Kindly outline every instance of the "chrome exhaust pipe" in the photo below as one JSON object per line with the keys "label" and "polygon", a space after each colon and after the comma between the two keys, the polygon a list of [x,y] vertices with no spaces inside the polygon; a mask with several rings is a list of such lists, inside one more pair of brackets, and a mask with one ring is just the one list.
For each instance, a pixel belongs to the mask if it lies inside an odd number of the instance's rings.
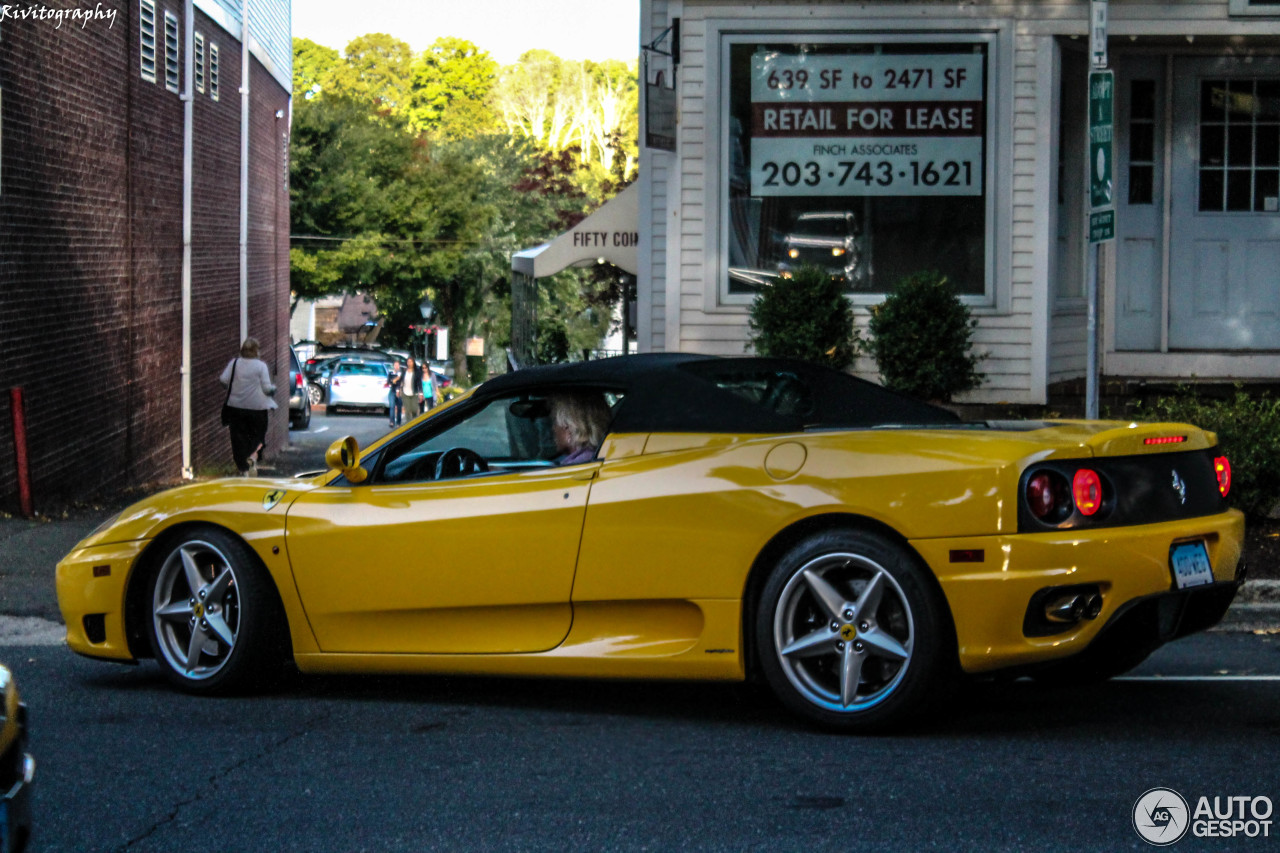
{"label": "chrome exhaust pipe", "polygon": [[1086,619],[1092,620],[1100,614],[1103,604],[1102,596],[1098,591],[1091,592],[1069,592],[1050,599],[1044,604],[1044,617],[1048,622],[1058,624],[1073,624]]}
{"label": "chrome exhaust pipe", "polygon": [[1045,605],[1045,618],[1050,622],[1062,624],[1079,622],[1086,610],[1088,602],[1086,594],[1067,594],[1049,600]]}

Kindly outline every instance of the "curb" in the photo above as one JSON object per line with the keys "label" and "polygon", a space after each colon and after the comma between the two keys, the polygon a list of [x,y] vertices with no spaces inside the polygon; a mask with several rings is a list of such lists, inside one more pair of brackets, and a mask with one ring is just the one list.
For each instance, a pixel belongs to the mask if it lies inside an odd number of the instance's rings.
{"label": "curb", "polygon": [[1221,620],[1211,631],[1226,632],[1280,633],[1280,580],[1246,580],[1241,586],[1233,603]]}
{"label": "curb", "polygon": [[1280,580],[1256,580],[1247,580],[1241,585],[1235,600],[1236,604],[1271,604],[1280,605]]}

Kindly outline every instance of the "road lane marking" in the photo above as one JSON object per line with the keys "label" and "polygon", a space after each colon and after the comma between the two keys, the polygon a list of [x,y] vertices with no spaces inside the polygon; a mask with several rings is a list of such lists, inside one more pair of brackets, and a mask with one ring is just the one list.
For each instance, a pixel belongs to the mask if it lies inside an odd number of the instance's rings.
{"label": "road lane marking", "polygon": [[1152,676],[1121,676],[1111,679],[1115,681],[1144,682],[1206,682],[1217,681],[1240,682],[1280,682],[1280,675],[1179,675],[1171,676],[1156,675]]}
{"label": "road lane marking", "polygon": [[325,432],[330,428],[328,426],[324,426],[317,429],[310,431],[315,434],[319,434]]}

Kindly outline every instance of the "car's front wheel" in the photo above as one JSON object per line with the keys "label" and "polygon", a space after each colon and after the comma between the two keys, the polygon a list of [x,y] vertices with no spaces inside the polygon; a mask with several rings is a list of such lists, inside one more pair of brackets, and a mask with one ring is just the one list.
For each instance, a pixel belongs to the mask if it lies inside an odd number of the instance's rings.
{"label": "car's front wheel", "polygon": [[904,723],[925,710],[930,702],[951,686],[954,669],[954,637],[943,601],[918,561],[901,546],[876,532],[837,529],[810,536],[793,547],[776,565],[765,583],[755,618],[755,637],[761,668],[772,690],[787,707],[815,722],[834,729],[868,731]]}
{"label": "car's front wheel", "polygon": [[324,391],[318,384],[312,383],[307,383],[307,392],[312,405],[318,405],[322,403],[324,398]]}
{"label": "car's front wheel", "polygon": [[242,541],[221,529],[209,527],[190,530],[167,546],[153,566],[150,583],[151,645],[166,678],[183,689],[194,693],[223,694],[258,686],[265,675],[280,667],[286,626],[269,578],[255,556]]}

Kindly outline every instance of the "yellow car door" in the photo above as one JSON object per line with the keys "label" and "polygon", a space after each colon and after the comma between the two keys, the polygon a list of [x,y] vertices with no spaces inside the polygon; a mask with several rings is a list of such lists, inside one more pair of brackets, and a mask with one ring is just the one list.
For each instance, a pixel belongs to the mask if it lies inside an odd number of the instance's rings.
{"label": "yellow car door", "polygon": [[570,595],[590,483],[599,463],[559,468],[542,468],[443,481],[324,487],[298,498],[288,512],[287,545],[298,591],[322,651],[350,653],[511,653],[545,651],[565,639],[571,623]]}
{"label": "yellow car door", "polygon": [[556,466],[558,455],[546,399],[520,391],[505,397],[458,400],[361,458],[367,477],[357,486],[341,478],[296,500],[289,511],[285,536],[298,592],[321,650],[327,653],[520,653],[550,650],[567,637],[572,617],[570,598],[589,490],[600,462]]}

